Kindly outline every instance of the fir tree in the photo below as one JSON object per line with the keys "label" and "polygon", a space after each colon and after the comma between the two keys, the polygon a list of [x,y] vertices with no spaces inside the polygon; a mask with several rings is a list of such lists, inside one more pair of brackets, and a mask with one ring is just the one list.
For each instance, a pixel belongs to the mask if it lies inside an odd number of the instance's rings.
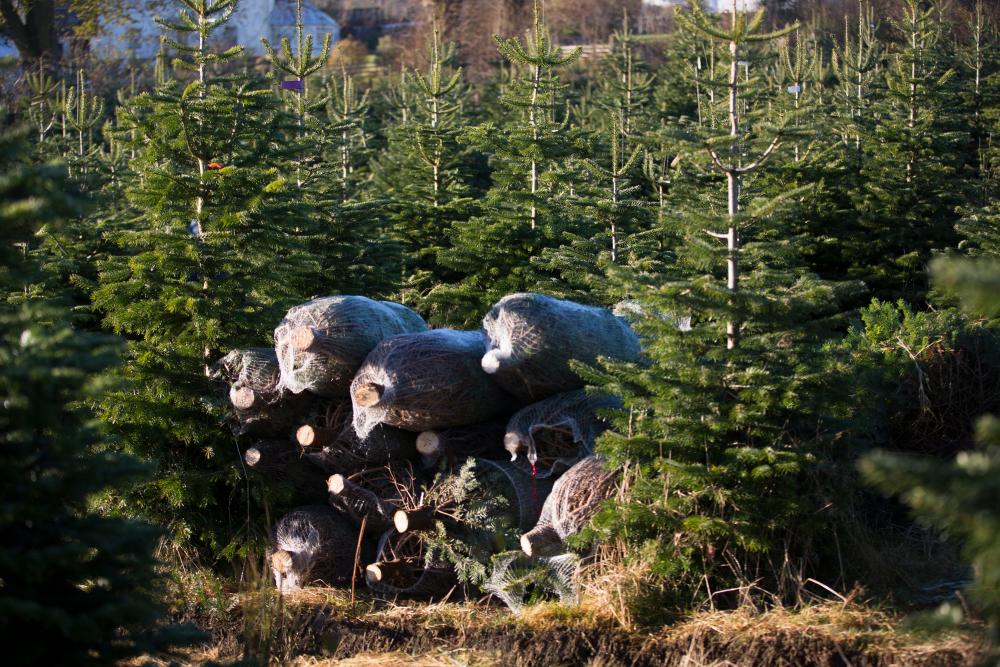
{"label": "fir tree", "polygon": [[306,132],[306,127],[310,103],[309,77],[318,72],[326,62],[330,54],[331,36],[328,32],[325,36],[318,54],[314,54],[313,35],[303,36],[304,28],[302,10],[302,0],[296,0],[296,41],[294,47],[288,38],[283,38],[280,45],[281,53],[280,57],[265,37],[260,40],[275,70],[295,78],[280,83],[280,88],[284,93],[287,89],[286,103],[290,96],[296,123],[295,141],[298,145],[296,170],[297,185],[301,188],[303,184],[302,164],[303,152],[308,151]]}
{"label": "fir tree", "polygon": [[[638,181],[638,167],[643,147],[639,144],[627,153],[628,137],[622,130],[623,124],[617,112],[613,112],[611,121],[607,125],[607,155],[603,164],[591,158],[580,162],[591,179],[578,187],[574,203],[583,215],[601,225],[590,238],[565,231],[563,246],[544,249],[540,257],[533,259],[533,264],[547,270],[537,289],[575,300],[610,305],[613,299],[604,288],[602,261],[606,260],[613,264],[624,261],[633,265],[644,261],[647,249],[643,243],[634,243],[635,236],[650,228],[650,206],[642,198],[642,183]],[[557,274],[559,278],[548,278],[548,274]]]}
{"label": "fir tree", "polygon": [[37,150],[42,151],[46,145],[49,132],[53,130],[59,118],[59,104],[56,98],[59,90],[59,82],[39,63],[38,71],[30,71],[25,74],[25,80],[28,90],[27,100],[28,104],[27,118],[37,133]]}
{"label": "fir tree", "polygon": [[[580,49],[565,54],[551,39],[542,17],[541,2],[534,1],[533,27],[527,39],[494,37],[501,55],[516,71],[504,88],[500,99],[507,114],[502,127],[489,122],[468,132],[469,143],[490,156],[493,183],[484,200],[485,215],[451,226],[451,247],[439,255],[442,264],[463,276],[459,284],[437,286],[428,297],[429,302],[451,310],[453,325],[477,322],[488,306],[507,293],[527,290],[539,281],[530,259],[541,255],[543,248],[558,245],[564,230],[579,225],[566,205],[555,198],[570,192],[573,184],[566,182],[558,168],[581,150],[569,131],[562,99],[565,85],[558,79],[557,70],[576,60]],[[591,235],[584,230],[575,229],[584,236]]]}
{"label": "fir tree", "polygon": [[[997,490],[1000,485],[1000,420],[995,416],[985,416],[977,424],[978,448],[960,453],[951,463],[887,452],[875,452],[861,461],[861,470],[871,482],[885,492],[899,495],[920,520],[941,529],[950,537],[961,541],[964,553],[974,568],[974,599],[986,615],[995,649],[1000,639],[1000,517],[996,504]],[[1000,264],[995,260],[939,260],[932,266],[935,277],[945,288],[957,292],[963,303],[974,315],[995,318],[1000,317]]]}
{"label": "fir tree", "polygon": [[[105,391],[108,367],[116,362],[120,346],[114,337],[76,332],[56,299],[47,298],[12,303],[0,300],[0,464],[4,510],[0,518],[0,638],[4,643],[6,660],[14,664],[106,665],[149,649],[141,634],[161,613],[151,594],[158,579],[153,554],[158,534],[150,525],[102,514],[94,504],[104,495],[144,480],[148,470],[133,460],[107,451],[105,436],[86,407]],[[75,209],[63,168],[29,167],[19,157],[29,152],[20,135],[9,131],[0,136],[0,246],[4,259],[0,284],[7,292],[36,268],[13,245],[25,243],[41,224],[57,227],[61,216]]]}
{"label": "fir tree", "polygon": [[75,165],[78,174],[87,174],[87,164],[90,153],[93,130],[100,125],[104,118],[104,103],[102,99],[86,92],[86,80],[82,69],[77,74],[76,85],[69,88],[65,101],[65,114],[69,128],[77,134],[76,149],[73,153],[73,159],[69,162],[71,176]]}
{"label": "fir tree", "polygon": [[261,41],[273,66],[272,77],[292,76],[278,85],[284,112],[278,115],[277,129],[271,149],[278,168],[285,177],[295,181],[298,191],[284,198],[283,218],[307,239],[307,249],[319,264],[319,271],[313,278],[312,293],[342,293],[387,294],[398,281],[393,272],[384,270],[384,266],[398,262],[398,250],[387,236],[382,211],[384,200],[370,199],[371,176],[366,167],[372,153],[368,128],[370,110],[368,90],[359,90],[353,77],[343,71],[340,79],[330,78],[324,68],[330,52],[330,34],[326,35],[317,53],[311,36],[305,34],[300,1],[296,6],[296,37],[294,45],[288,38],[283,40],[279,52],[266,40]]}
{"label": "fir tree", "polygon": [[137,96],[132,110],[138,136],[138,155],[128,191],[128,224],[110,236],[121,251],[100,263],[100,278],[93,300],[108,326],[131,340],[123,371],[125,386],[106,395],[100,404],[101,417],[114,428],[124,450],[156,465],[156,482],[134,486],[127,495],[128,507],[170,528],[175,538],[231,556],[255,528],[252,508],[246,505],[240,450],[219,424],[220,413],[208,367],[227,350],[268,341],[270,326],[288,306],[307,297],[320,266],[307,251],[309,231],[295,228],[296,217],[286,215],[295,204],[296,183],[279,175],[271,145],[279,123],[271,92],[238,75],[217,76],[216,69],[241,53],[238,46],[217,54],[207,47],[212,33],[224,25],[236,8],[235,0],[183,0],[179,19],[162,25],[192,38],[192,46],[177,40],[165,40],[182,54],[174,62],[174,70],[194,73],[186,87],[171,79],[154,92]]}
{"label": "fir tree", "polygon": [[995,202],[1000,191],[1000,152],[996,148],[994,138],[1000,125],[1000,73],[995,66],[996,55],[1000,53],[1000,41],[995,27],[984,16],[982,3],[978,1],[968,24],[969,42],[960,51],[961,64],[966,71],[968,80],[962,94],[966,101],[966,114],[973,116],[969,120],[971,137],[978,157],[978,177],[970,186],[970,199],[975,203],[961,207],[961,216],[955,229],[961,238],[959,249],[968,254],[1000,254],[1000,209]]}
{"label": "fir tree", "polygon": [[435,22],[428,45],[428,70],[405,72],[397,87],[396,98],[411,100],[410,108],[388,132],[388,145],[384,155],[375,162],[376,181],[382,189],[392,194],[391,210],[393,234],[403,242],[402,292],[404,302],[418,304],[419,299],[409,296],[454,279],[455,274],[439,264],[438,254],[450,244],[446,233],[452,225],[467,221],[477,210],[468,181],[477,169],[472,152],[457,140],[465,128],[464,105],[467,95],[460,68],[451,68],[455,53],[455,44],[442,45],[438,27]]}
{"label": "fir tree", "polygon": [[625,150],[631,149],[638,139],[648,128],[651,104],[655,80],[637,52],[639,44],[637,36],[632,32],[627,9],[623,14],[622,27],[612,36],[614,47],[607,64],[608,77],[603,82],[605,89],[601,106],[616,113],[612,116],[605,114],[605,118],[615,117],[618,122],[618,130],[622,134]]}
{"label": "fir tree", "polygon": [[927,289],[923,270],[933,250],[954,246],[957,241],[954,226],[963,188],[961,174],[968,157],[963,149],[968,138],[950,111],[954,71],[949,65],[936,2],[923,3],[918,0],[901,0],[902,19],[891,23],[901,39],[898,52],[891,56],[869,119],[861,133],[864,157],[860,165],[861,182],[853,197],[858,214],[857,229],[852,232],[849,253],[855,258],[848,275],[866,282],[878,297],[892,300],[903,297],[916,302],[924,298]]}
{"label": "fir tree", "polygon": [[[801,482],[812,457],[809,444],[824,431],[823,416],[833,412],[834,395],[823,405],[818,394],[823,379],[818,345],[836,313],[840,289],[817,279],[803,267],[798,241],[786,223],[794,214],[774,215],[783,209],[797,209],[806,190],[795,187],[775,195],[762,188],[762,177],[787,133],[765,133],[761,117],[770,101],[759,76],[746,77],[742,61],[754,66],[768,42],[788,34],[795,26],[772,33],[762,32],[763,12],[750,16],[738,12],[734,4],[726,29],[695,6],[681,17],[684,28],[728,44],[727,76],[721,81],[701,81],[722,91],[718,98],[730,116],[725,135],[710,133],[687,149],[671,193],[679,242],[670,261],[653,272],[640,267],[609,266],[609,279],[620,297],[632,300],[630,319],[643,340],[647,364],[609,364],[604,372],[589,373],[590,380],[623,397],[626,411],[615,417],[616,428],[601,440],[598,448],[615,464],[630,465],[628,499],[599,514],[595,524],[598,536],[623,536],[636,553],[655,554],[655,571],[669,595],[707,595],[722,585],[768,576],[768,554],[803,546],[793,542],[813,511]],[[714,237],[726,240],[721,252]],[[706,120],[716,112],[706,107]]]}

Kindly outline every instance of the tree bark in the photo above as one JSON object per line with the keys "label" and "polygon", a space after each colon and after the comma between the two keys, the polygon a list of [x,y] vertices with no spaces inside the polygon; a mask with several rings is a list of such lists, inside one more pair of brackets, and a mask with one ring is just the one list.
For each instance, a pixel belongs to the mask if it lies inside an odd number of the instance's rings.
{"label": "tree bark", "polygon": [[0,15],[3,19],[3,24],[0,28],[0,34],[10,39],[17,48],[23,62],[42,62],[47,69],[53,70],[61,57],[61,45],[56,25],[56,12],[54,0],[34,0],[30,2],[27,11],[22,15],[14,0],[0,0]]}

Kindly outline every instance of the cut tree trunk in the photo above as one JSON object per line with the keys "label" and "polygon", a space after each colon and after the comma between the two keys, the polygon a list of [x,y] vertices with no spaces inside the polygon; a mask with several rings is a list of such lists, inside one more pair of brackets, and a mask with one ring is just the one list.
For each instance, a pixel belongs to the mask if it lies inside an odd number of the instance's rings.
{"label": "cut tree trunk", "polygon": [[343,512],[358,525],[367,517],[367,526],[375,532],[381,533],[391,529],[393,525],[393,516],[397,509],[397,505],[381,498],[374,492],[357,484],[341,474],[336,474],[329,477],[327,485],[330,505]]}
{"label": "cut tree trunk", "polygon": [[436,512],[434,508],[428,507],[423,507],[412,510],[399,510],[394,513],[393,519],[393,523],[399,533],[404,533],[410,531],[415,531],[428,530],[434,527],[436,519]]}

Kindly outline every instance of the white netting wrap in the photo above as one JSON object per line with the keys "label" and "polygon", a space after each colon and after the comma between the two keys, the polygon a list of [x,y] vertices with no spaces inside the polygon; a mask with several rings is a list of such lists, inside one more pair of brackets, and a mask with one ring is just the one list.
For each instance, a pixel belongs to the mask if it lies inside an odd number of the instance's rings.
{"label": "white netting wrap", "polygon": [[354,554],[357,536],[355,532],[343,517],[329,507],[321,505],[298,507],[282,517],[272,528],[271,549],[268,560],[278,588],[287,592],[315,582],[334,584],[349,581],[354,563]]}
{"label": "white netting wrap", "polygon": [[496,596],[515,613],[519,614],[532,602],[556,596],[563,605],[576,605],[579,601],[579,588],[578,583],[581,560],[576,554],[566,553],[548,558],[531,559],[519,552],[507,552],[494,558],[492,574],[483,589]]}
{"label": "white netting wrap", "polygon": [[354,427],[359,437],[365,438],[376,425],[385,424],[416,432],[479,423],[497,416],[510,409],[511,398],[481,369],[479,362],[483,348],[482,333],[439,329],[422,333],[396,336],[382,342],[368,355],[351,384]]}
{"label": "white netting wrap", "polygon": [[300,426],[296,433],[296,437],[302,447],[305,458],[329,473],[340,473],[351,472],[364,467],[412,458],[416,456],[415,444],[416,434],[387,426],[377,426],[364,438],[360,438],[354,431],[351,402],[330,405],[325,416],[312,424]]}
{"label": "white netting wrap", "polygon": [[283,436],[296,427],[298,421],[315,417],[325,409],[324,401],[308,393],[295,396],[289,394],[280,387],[280,372],[274,348],[246,348],[233,350],[216,362],[212,370],[212,378],[228,382],[228,401],[232,409],[228,421],[236,435],[259,438]]}
{"label": "white netting wrap", "polygon": [[639,302],[635,300],[623,300],[615,305],[612,310],[615,315],[621,317],[631,324],[636,322],[650,315],[668,323],[675,325],[679,331],[686,332],[691,330],[692,317],[690,315],[682,316],[676,316],[666,312],[658,310],[651,310],[644,306]]}
{"label": "white netting wrap", "polygon": [[338,397],[345,396],[353,376],[368,354],[379,342],[393,335],[426,331],[427,325],[417,313],[402,305],[384,301],[376,301],[360,296],[333,296],[314,300],[291,308],[274,332],[275,348],[280,371],[280,386],[294,393],[308,390],[317,394]]}
{"label": "white netting wrap", "polygon": [[241,389],[249,389],[261,400],[269,403],[277,400],[280,395],[280,372],[274,348],[246,348],[232,350],[215,364],[215,375],[224,379],[230,384],[232,395]]}
{"label": "white netting wrap", "polygon": [[620,399],[606,395],[588,395],[583,389],[555,395],[519,410],[509,419],[504,445],[512,455],[512,461],[525,469],[532,469],[540,478],[557,475],[571,466],[583,457],[593,453],[596,438],[610,426],[600,418],[598,412],[603,409],[613,409],[621,406]]}
{"label": "white netting wrap", "polygon": [[616,489],[616,471],[606,469],[599,457],[589,456],[572,467],[559,478],[544,503],[537,525],[521,537],[522,551],[533,556],[542,556],[562,550],[565,539],[579,532],[598,510],[602,502],[611,497]]}
{"label": "white netting wrap", "polygon": [[421,535],[416,532],[399,533],[393,529],[384,533],[379,540],[376,553],[376,562],[366,567],[366,584],[372,590],[383,595],[441,598],[447,596],[457,583],[456,575],[452,566],[444,563],[427,563],[425,558],[426,546]]}
{"label": "white netting wrap", "polygon": [[570,359],[593,365],[600,356],[628,361],[639,360],[640,342],[625,321],[604,308],[592,307],[533,293],[520,293],[504,297],[484,316],[483,325],[487,338],[487,348],[482,360],[483,369],[492,374],[505,389],[524,401],[536,401],[551,395],[583,387],[584,382],[570,367]]}
{"label": "white netting wrap", "polygon": [[500,493],[505,497],[514,525],[522,530],[532,527],[539,517],[547,497],[553,489],[553,483],[549,480],[533,477],[507,462],[484,459],[476,459],[477,476],[482,487],[492,492]]}

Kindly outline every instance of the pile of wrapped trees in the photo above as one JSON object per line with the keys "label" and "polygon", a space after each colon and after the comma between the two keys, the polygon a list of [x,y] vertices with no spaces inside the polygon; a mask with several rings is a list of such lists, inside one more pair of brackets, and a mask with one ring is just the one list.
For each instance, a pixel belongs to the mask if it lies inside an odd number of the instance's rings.
{"label": "pile of wrapped trees", "polygon": [[587,394],[573,362],[595,365],[600,357],[636,362],[640,355],[639,340],[624,321],[607,310],[528,293],[507,296],[488,312],[481,331],[431,330],[417,313],[399,304],[356,296],[323,297],[292,308],[274,331],[274,347],[234,350],[217,363],[217,376],[227,382],[231,426],[243,446],[245,465],[301,505],[275,522],[268,558],[277,586],[285,591],[308,585],[351,585],[360,580],[381,594],[443,597],[460,584],[483,585],[492,555],[521,547],[527,556],[542,557],[565,551],[564,540],[580,529],[615,488],[614,475],[593,455],[594,441],[606,427],[601,413],[617,406],[615,399]]}

